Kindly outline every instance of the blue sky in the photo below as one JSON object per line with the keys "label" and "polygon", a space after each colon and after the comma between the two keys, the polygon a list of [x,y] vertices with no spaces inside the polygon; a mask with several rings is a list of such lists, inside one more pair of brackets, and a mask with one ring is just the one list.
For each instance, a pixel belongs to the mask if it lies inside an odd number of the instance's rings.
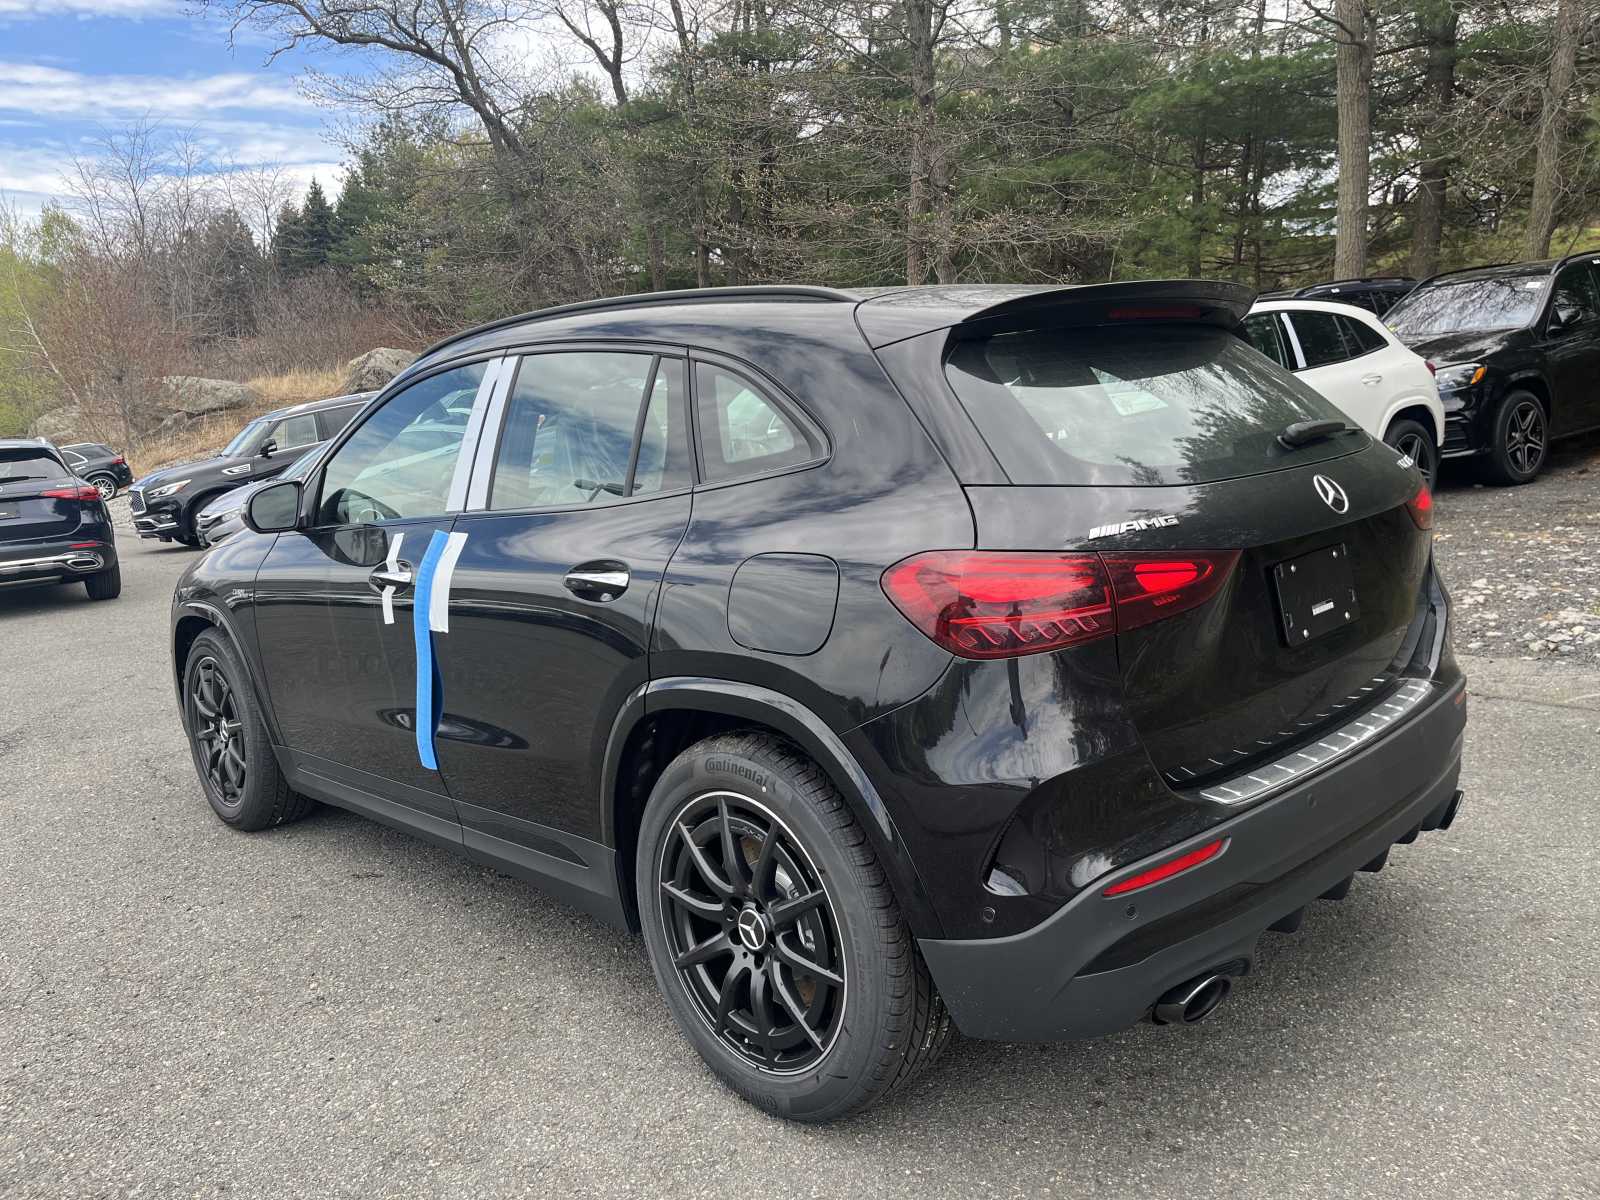
{"label": "blue sky", "polygon": [[96,136],[142,119],[193,136],[216,162],[246,167],[277,164],[302,187],[315,175],[332,194],[337,191],[342,154],[331,133],[330,114],[312,105],[297,91],[295,75],[311,63],[304,53],[264,66],[268,45],[258,40],[229,47],[227,24],[219,18],[195,16],[178,0],[0,0],[0,198],[28,214],[64,191],[60,178],[75,156],[93,155]]}

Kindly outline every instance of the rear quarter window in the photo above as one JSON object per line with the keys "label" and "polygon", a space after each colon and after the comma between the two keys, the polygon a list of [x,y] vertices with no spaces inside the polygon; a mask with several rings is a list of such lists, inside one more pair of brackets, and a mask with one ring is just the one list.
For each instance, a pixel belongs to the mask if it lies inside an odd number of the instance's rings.
{"label": "rear quarter window", "polygon": [[1228,330],[1206,326],[1151,325],[1135,329],[1079,328],[1031,330],[957,342],[947,357],[946,374],[953,390],[1013,483],[1158,485],[1203,483],[1329,459],[1366,445],[1364,435],[1346,435],[1287,451],[1275,438],[1293,421],[1343,419],[1337,409],[1287,371],[1258,354]]}

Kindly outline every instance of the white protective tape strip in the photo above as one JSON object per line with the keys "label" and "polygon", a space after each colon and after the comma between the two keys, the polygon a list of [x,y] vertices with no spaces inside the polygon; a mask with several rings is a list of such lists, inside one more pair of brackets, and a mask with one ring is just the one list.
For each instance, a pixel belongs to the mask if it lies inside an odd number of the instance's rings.
{"label": "white protective tape strip", "polygon": [[488,507],[489,491],[503,426],[505,406],[517,372],[518,358],[508,355],[502,362],[498,379],[491,394],[478,444],[464,511],[482,511]]}
{"label": "white protective tape strip", "polygon": [[459,447],[446,503],[446,512],[455,513],[463,510],[466,503],[473,464],[489,398],[493,391],[505,360],[498,358],[489,362],[474,399],[473,406]]}
{"label": "white protective tape strip", "polygon": [[467,532],[453,532],[447,535],[447,543],[437,562],[429,602],[429,628],[436,632],[448,632],[448,615],[453,573],[468,536]]}
{"label": "white protective tape strip", "polygon": [[[400,550],[405,534],[402,530],[391,538],[385,565],[390,572],[395,572],[398,568]],[[394,621],[393,599],[396,588],[392,584],[384,586],[381,593],[383,623],[392,625]]]}

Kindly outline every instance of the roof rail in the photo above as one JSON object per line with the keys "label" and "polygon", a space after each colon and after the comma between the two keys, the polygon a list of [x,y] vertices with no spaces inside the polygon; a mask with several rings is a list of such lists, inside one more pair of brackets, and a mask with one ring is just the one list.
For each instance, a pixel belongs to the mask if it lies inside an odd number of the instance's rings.
{"label": "roof rail", "polygon": [[1600,256],[1600,247],[1588,250],[1572,253],[1561,257],[1556,264],[1557,269],[1579,259],[1590,259]]}
{"label": "roof rail", "polygon": [[1494,270],[1506,267],[1529,266],[1545,266],[1548,271],[1553,272],[1562,259],[1552,264],[1545,260],[1523,260],[1517,261],[1477,264],[1438,272],[1421,281],[1428,284],[1435,280],[1457,274],[1483,270]]}
{"label": "roof rail", "polygon": [[1402,282],[1415,282],[1414,277],[1404,276],[1365,276],[1331,280],[1303,286],[1301,292],[1318,288],[1360,283]]}
{"label": "roof rail", "polygon": [[522,323],[581,313],[641,306],[734,300],[768,300],[859,301],[860,296],[841,290],[817,286],[797,285],[752,285],[748,286],[686,289],[641,293],[569,303],[502,318],[470,328],[445,338],[424,350],[415,361],[420,361],[445,347],[473,336]]}

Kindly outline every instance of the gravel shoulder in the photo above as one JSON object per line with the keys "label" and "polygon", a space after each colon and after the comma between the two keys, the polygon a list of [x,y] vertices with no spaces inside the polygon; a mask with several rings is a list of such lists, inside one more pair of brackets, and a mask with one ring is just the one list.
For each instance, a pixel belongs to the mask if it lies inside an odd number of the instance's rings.
{"label": "gravel shoulder", "polygon": [[1529,486],[1506,488],[1473,484],[1468,466],[1448,464],[1437,495],[1436,557],[1454,604],[1454,643],[1458,652],[1491,657],[1539,658],[1600,666],[1600,439],[1593,436],[1556,445],[1548,472]]}

